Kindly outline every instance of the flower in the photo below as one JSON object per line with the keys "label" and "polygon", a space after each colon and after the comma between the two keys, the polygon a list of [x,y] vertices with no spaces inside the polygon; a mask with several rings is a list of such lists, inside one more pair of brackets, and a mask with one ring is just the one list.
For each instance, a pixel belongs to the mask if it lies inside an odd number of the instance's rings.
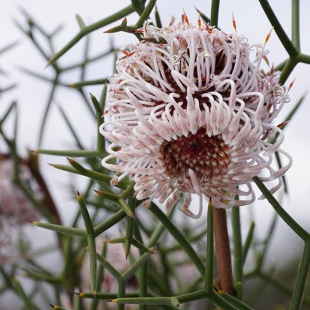
{"label": "flower", "polygon": [[[14,165],[12,159],[5,154],[0,154],[0,213],[2,218],[4,217],[12,224],[23,224],[28,223],[28,220],[38,220],[40,217],[39,213],[25,195],[12,181],[14,174]],[[27,187],[30,186],[31,180],[31,174],[27,166],[22,162],[20,166],[19,174],[21,181],[25,183]],[[40,192],[36,191],[35,195],[39,197],[39,193]]]}
{"label": "flower", "polygon": [[[167,28],[157,28],[147,21],[140,31],[143,35],[139,44],[126,46],[123,51],[125,56],[118,61],[116,74],[111,78],[110,97],[106,113],[111,117],[100,126],[100,133],[111,142],[107,149],[110,155],[102,160],[103,166],[119,174],[113,178],[111,184],[115,185],[118,181],[127,176],[134,180],[137,199],[146,200],[142,203],[147,206],[154,198],[158,198],[160,203],[165,203],[168,209],[179,200],[180,194],[184,194],[183,205],[179,208],[190,217],[197,218],[201,215],[203,197],[211,198],[214,207],[225,208],[250,204],[256,199],[251,184],[252,177],[258,176],[262,182],[271,182],[270,192],[274,192],[280,188],[282,183],[281,178],[293,163],[291,157],[279,148],[284,138],[282,130],[271,123],[289,99],[286,88],[279,84],[279,73],[274,71],[272,66],[269,76],[260,69],[261,62],[269,52],[260,44],[250,46],[246,37],[237,34],[229,35],[207,24],[198,23],[198,27],[191,25],[184,13],[181,23],[176,24],[172,21]],[[276,150],[288,159],[287,164],[277,171],[272,168],[273,154]],[[197,215],[189,210],[192,194],[198,194],[200,198],[200,207]],[[274,144],[268,141],[268,137],[273,137],[276,133],[280,136]],[[254,61],[249,60],[252,50],[257,54]],[[116,158],[116,163],[109,163],[111,158]]]}
{"label": "flower", "polygon": [[[13,264],[26,258],[25,254],[20,252],[19,248],[20,246],[24,247],[23,251],[29,250],[29,242],[21,230],[24,224],[28,223],[28,220],[37,220],[41,217],[39,213],[18,186],[12,183],[12,181],[14,174],[14,164],[9,154],[4,154],[0,153],[0,262]],[[19,178],[29,187],[31,182],[31,173],[23,160],[20,165]],[[35,189],[35,196],[39,197],[40,193]]]}

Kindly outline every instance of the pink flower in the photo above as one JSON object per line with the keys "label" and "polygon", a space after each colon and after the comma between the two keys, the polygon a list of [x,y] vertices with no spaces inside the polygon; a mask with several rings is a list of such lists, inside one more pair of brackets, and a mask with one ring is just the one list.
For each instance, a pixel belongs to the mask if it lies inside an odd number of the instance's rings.
{"label": "pink flower", "polygon": [[[38,220],[40,217],[38,212],[33,205],[21,190],[14,183],[13,185],[14,167],[13,162],[11,158],[0,158],[0,212],[1,216],[6,218],[12,224],[23,224],[28,222],[28,220]],[[31,181],[31,175],[29,170],[27,166],[21,164],[19,173],[21,179],[24,183],[29,185]]]}
{"label": "pink flower", "polygon": [[[23,241],[24,246],[29,246],[28,241],[20,230],[25,223],[28,223],[28,220],[38,220],[40,217],[39,213],[17,185],[13,184],[14,166],[12,159],[6,154],[0,154],[0,263],[15,263],[20,260],[25,258],[19,251],[17,243]],[[30,171],[29,171],[27,166],[22,163],[20,167],[19,175],[22,182],[29,184],[31,177]]]}
{"label": "pink flower", "polygon": [[[252,177],[257,176],[264,182],[271,182],[271,192],[278,190],[282,183],[281,178],[293,163],[291,157],[279,148],[284,138],[282,131],[272,123],[284,104],[289,101],[286,89],[279,84],[279,73],[271,71],[271,75],[266,75],[260,68],[262,59],[266,59],[268,51],[260,44],[250,46],[246,38],[237,34],[229,35],[217,29],[201,23],[196,27],[188,23],[185,15],[183,21],[160,29],[146,22],[143,29],[143,39],[138,44],[126,46],[123,51],[126,56],[120,59],[117,65],[117,73],[111,78],[110,97],[107,109],[110,117],[100,128],[100,133],[112,143],[107,147],[110,155],[102,160],[103,166],[117,173],[111,183],[115,185],[118,181],[127,176],[134,180],[137,199],[146,200],[142,203],[147,206],[156,197],[169,208],[178,201],[182,192],[184,198],[181,210],[189,216],[197,219],[202,213],[202,197],[211,198],[213,205],[220,208],[226,208],[250,204],[256,199],[251,184]],[[277,171],[272,167],[273,155],[276,151],[288,158],[286,165]],[[192,194],[199,194],[201,203],[198,214],[193,214],[189,209]],[[268,137],[279,133],[279,139],[274,144],[268,143]],[[252,63],[249,58],[253,50],[257,55]],[[109,163],[111,158],[116,158],[116,163]]]}

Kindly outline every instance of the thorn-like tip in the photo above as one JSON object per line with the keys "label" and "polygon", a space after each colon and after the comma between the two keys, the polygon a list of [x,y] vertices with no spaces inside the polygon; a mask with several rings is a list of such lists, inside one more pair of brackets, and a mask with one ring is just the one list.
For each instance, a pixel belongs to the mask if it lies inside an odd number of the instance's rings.
{"label": "thorn-like tip", "polygon": [[49,61],[43,69],[44,70],[52,64],[53,63]]}
{"label": "thorn-like tip", "polygon": [[201,11],[196,7],[195,6],[196,11],[200,14],[201,14]]}
{"label": "thorn-like tip", "polygon": [[219,287],[213,286],[213,288],[216,292],[217,294],[221,294],[222,292],[223,291],[218,288]]}

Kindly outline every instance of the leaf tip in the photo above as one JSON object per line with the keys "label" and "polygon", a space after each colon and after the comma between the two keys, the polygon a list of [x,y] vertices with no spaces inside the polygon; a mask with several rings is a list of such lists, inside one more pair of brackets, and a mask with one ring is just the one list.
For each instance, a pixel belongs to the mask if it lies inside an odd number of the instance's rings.
{"label": "leaf tip", "polygon": [[77,192],[79,202],[81,199],[82,201],[82,197],[80,193],[79,192],[78,190]]}
{"label": "leaf tip", "polygon": [[83,297],[84,295],[84,293],[82,292],[75,292],[74,294],[79,297]]}
{"label": "leaf tip", "polygon": [[201,14],[201,12],[196,6],[195,8],[199,15]]}
{"label": "leaf tip", "polygon": [[51,60],[49,61],[48,62],[44,68],[42,69],[44,70],[51,65],[52,65],[52,61]]}

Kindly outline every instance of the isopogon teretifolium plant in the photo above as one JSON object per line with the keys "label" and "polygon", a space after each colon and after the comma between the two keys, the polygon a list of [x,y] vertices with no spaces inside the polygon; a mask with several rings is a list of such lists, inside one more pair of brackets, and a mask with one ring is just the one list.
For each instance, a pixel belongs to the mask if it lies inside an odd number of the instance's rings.
{"label": "isopogon teretifolium plant", "polygon": [[[10,136],[4,126],[19,110],[15,101],[0,116],[0,134],[7,151],[0,152],[0,243],[1,277],[0,298],[10,291],[21,299],[25,310],[37,309],[50,306],[54,309],[174,309],[256,309],[261,288],[259,282],[270,283],[280,292],[286,294],[282,304],[292,310],[310,307],[306,284],[310,258],[310,235],[283,208],[273,194],[286,188],[285,172],[292,166],[292,157],[280,147],[284,139],[283,129],[293,116],[303,99],[296,103],[287,119],[279,112],[290,101],[289,92],[294,83],[285,81],[299,62],[310,63],[310,56],[300,53],[298,1],[293,0],[292,19],[293,26],[292,39],[289,39],[267,1],[260,0],[261,6],[288,54],[287,60],[279,65],[269,65],[268,42],[272,32],[265,34],[265,42],[256,43],[236,32],[236,19],[232,18],[232,31],[220,29],[218,24],[219,1],[212,1],[210,19],[198,9],[194,23],[180,7],[180,18],[175,15],[167,25],[162,25],[155,0],[135,0],[122,10],[87,27],[81,17],[77,17],[81,31],[55,55],[52,43],[57,32],[48,33],[26,13],[28,28],[16,23],[43,55],[54,73],[52,78],[24,68],[26,73],[48,81],[53,85],[41,124],[37,150],[28,152],[28,158],[18,155],[17,130]],[[76,125],[58,103],[61,114],[78,148],[74,150],[46,150],[41,147],[52,102],[56,100],[56,88],[64,86],[62,77],[67,71],[80,69],[82,80],[71,85],[94,116],[93,120],[96,125],[97,144],[94,149],[86,148],[74,129]],[[53,196],[38,161],[39,154],[66,156],[69,164],[50,164],[56,169],[84,177],[88,181],[84,191],[73,192],[79,207],[70,226],[64,226]],[[265,266],[266,253],[278,216],[304,241],[304,249],[296,276],[291,283],[285,284]],[[84,59],[75,65],[60,66],[57,61],[81,39],[97,29],[102,29],[110,36],[117,32],[129,32],[134,38],[119,49],[111,45],[98,56],[90,57],[86,40]],[[256,203],[255,187],[277,212],[265,240],[259,240],[254,233],[254,223],[249,224],[248,234],[241,233],[240,207]],[[23,228],[28,223],[56,232],[56,240],[40,250],[32,250],[31,241],[23,235]],[[115,72],[103,72],[102,79],[84,80],[85,71],[93,62],[115,54]],[[50,253],[60,256],[64,262],[55,273],[37,258]],[[101,85],[101,97],[86,93],[87,85]],[[126,16],[135,12],[139,15],[136,23],[128,26]],[[42,38],[37,38],[38,32],[52,49],[46,54]],[[227,211],[231,220],[232,234],[227,227]],[[253,258],[253,263],[245,265],[247,257]],[[67,185],[70,192],[76,186],[72,183]],[[121,19],[119,26],[108,26]],[[272,308],[275,304],[267,303],[263,307]],[[25,276],[29,282],[19,281]]]}

